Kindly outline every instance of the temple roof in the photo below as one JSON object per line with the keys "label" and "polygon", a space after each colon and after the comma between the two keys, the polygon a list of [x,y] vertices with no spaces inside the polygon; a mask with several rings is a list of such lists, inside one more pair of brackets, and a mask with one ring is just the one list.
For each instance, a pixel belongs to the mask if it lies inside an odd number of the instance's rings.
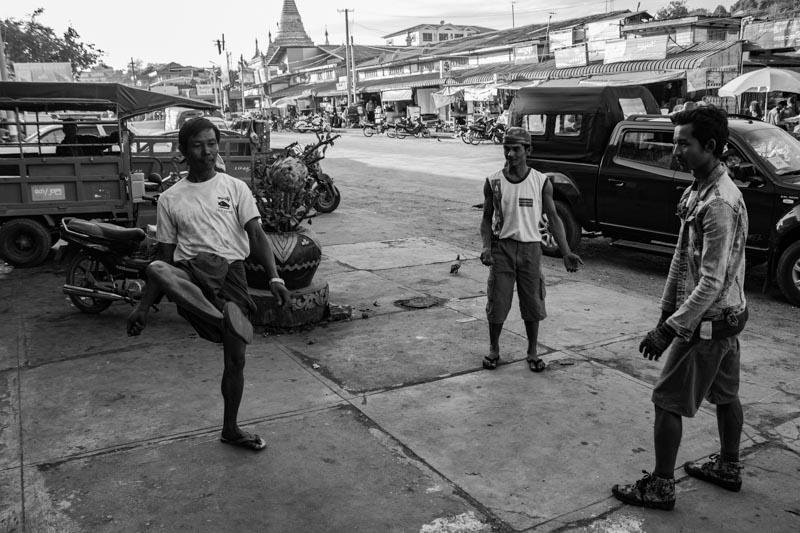
{"label": "temple roof", "polygon": [[314,46],[313,42],[307,34],[305,30],[301,17],[294,0],[284,0],[279,28],[274,40],[274,43],[279,46],[292,47]]}

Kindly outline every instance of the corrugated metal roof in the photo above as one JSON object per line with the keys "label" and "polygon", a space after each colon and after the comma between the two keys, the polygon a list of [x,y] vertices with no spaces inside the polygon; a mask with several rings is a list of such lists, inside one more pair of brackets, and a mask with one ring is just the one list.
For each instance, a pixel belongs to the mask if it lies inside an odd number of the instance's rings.
{"label": "corrugated metal roof", "polygon": [[404,76],[393,78],[387,78],[357,82],[357,92],[373,92],[396,89],[424,87],[429,87],[443,85],[445,80],[441,79],[439,73],[433,73]]}
{"label": "corrugated metal roof", "polygon": [[585,66],[559,69],[555,67],[555,60],[548,60],[520,73],[525,79],[562,78],[577,78],[597,74],[603,74],[619,72],[630,72],[660,70],[684,70],[698,68],[703,61],[717,53],[724,51],[739,44],[733,41],[708,41],[685,47],[672,46],[668,49],[666,58],[662,60],[654,60],[632,61],[605,64],[601,61],[595,61]]}

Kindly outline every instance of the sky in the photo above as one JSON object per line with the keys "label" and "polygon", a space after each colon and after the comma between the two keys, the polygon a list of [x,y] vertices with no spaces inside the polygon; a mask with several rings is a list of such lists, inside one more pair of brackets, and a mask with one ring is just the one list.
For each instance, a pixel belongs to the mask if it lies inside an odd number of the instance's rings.
{"label": "sky", "polygon": [[[207,0],[136,0],[129,2],[110,2],[106,0],[6,0],[0,10],[0,17],[24,20],[38,8],[45,8],[38,20],[60,35],[71,25],[85,41],[104,51],[103,61],[114,68],[126,70],[132,59],[141,60],[142,64],[174,62],[205,69],[225,60],[219,55],[214,41],[223,37],[234,61],[241,55],[248,59],[254,56],[256,38],[262,52],[267,48],[269,30],[275,36],[284,0],[240,0],[211,2]],[[554,21],[614,10],[647,10],[652,14],[669,4],[668,0],[525,0],[488,2],[484,0],[405,0],[398,2],[379,0],[295,0],[307,33],[315,44],[325,44],[326,27],[330,44],[345,43],[345,9],[349,10],[350,32],[356,44],[384,44],[383,36],[418,24],[441,22],[504,29],[534,23],[546,23],[552,11]],[[720,4],[729,9],[734,0],[686,0],[688,9],[705,8],[711,11]]]}

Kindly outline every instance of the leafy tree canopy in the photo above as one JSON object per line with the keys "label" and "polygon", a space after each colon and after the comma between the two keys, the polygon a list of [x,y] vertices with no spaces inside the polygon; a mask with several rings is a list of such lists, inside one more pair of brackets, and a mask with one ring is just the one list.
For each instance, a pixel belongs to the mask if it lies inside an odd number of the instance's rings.
{"label": "leafy tree canopy", "polygon": [[669,5],[658,10],[655,16],[656,19],[668,19],[679,18],[689,16],[689,11],[686,5],[686,0],[672,0]]}
{"label": "leafy tree canopy", "polygon": [[0,20],[0,26],[6,46],[6,56],[12,62],[69,62],[72,67],[73,74],[77,76],[82,71],[98,63],[103,51],[97,48],[93,44],[81,42],[79,33],[70,25],[62,36],[58,36],[53,29],[40,23],[37,18],[44,12],[44,8],[37,8],[27,20],[19,20],[12,18]]}
{"label": "leafy tree canopy", "polygon": [[738,15],[753,16],[761,18],[784,18],[793,16],[797,16],[800,12],[796,0],[738,0],[730,7],[730,13]]}

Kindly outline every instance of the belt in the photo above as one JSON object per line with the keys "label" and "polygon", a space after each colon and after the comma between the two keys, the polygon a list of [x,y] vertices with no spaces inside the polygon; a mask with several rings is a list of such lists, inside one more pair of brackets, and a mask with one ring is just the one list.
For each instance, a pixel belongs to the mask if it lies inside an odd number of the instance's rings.
{"label": "belt", "polygon": [[723,317],[715,320],[703,320],[694,332],[693,337],[694,340],[700,339],[704,340],[713,339],[721,339],[730,337],[739,334],[744,328],[749,317],[749,312],[746,307],[738,313],[734,313],[731,309],[726,309],[723,313]]}

